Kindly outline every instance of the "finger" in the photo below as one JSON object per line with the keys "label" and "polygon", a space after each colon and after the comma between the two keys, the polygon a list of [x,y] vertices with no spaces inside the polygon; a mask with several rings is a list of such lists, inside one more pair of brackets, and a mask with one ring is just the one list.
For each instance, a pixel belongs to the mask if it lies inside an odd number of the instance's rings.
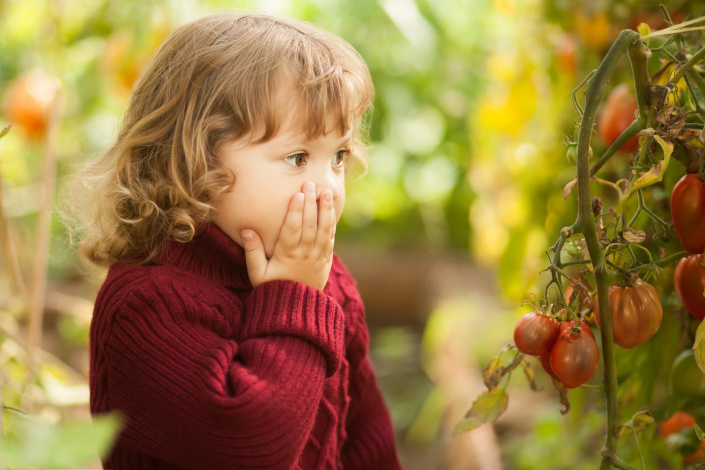
{"label": "finger", "polygon": [[309,182],[304,184],[304,191],[305,197],[303,217],[303,224],[300,245],[309,245],[314,243],[316,239],[316,233],[318,225],[318,209],[316,201],[315,186],[313,182]]}
{"label": "finger", "polygon": [[[332,229],[330,233],[330,237],[326,240],[325,244],[322,249],[324,258],[327,260],[331,259],[333,255],[334,249],[335,236],[336,226],[334,223]],[[333,218],[335,221],[335,212],[333,209]]]}
{"label": "finger", "polygon": [[305,197],[303,193],[297,193],[292,199],[277,244],[280,247],[289,250],[293,250],[299,245],[301,237],[303,216],[304,214],[304,201]]}
{"label": "finger", "polygon": [[268,262],[262,241],[258,234],[254,231],[249,229],[242,229],[241,236],[245,253],[248,275],[253,286],[256,287],[262,283],[265,275]]}
{"label": "finger", "polygon": [[323,247],[327,242],[331,240],[335,225],[335,215],[333,205],[333,198],[331,190],[326,190],[321,193],[320,199],[318,219],[318,230],[316,236],[316,245]]}

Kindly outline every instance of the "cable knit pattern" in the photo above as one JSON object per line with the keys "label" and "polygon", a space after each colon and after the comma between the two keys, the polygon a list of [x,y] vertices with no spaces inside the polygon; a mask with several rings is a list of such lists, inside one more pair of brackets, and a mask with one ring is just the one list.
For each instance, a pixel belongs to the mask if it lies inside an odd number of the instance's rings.
{"label": "cable knit pattern", "polygon": [[126,424],[112,453],[104,461],[105,469],[328,469],[399,470],[390,417],[367,354],[369,340],[363,306],[352,278],[336,255],[325,291],[289,281],[268,282],[254,289],[248,279],[243,250],[213,224],[207,224],[191,243],[172,242],[150,266],[113,265],[97,297],[91,329],[91,412],[97,414],[114,410],[122,414]]}

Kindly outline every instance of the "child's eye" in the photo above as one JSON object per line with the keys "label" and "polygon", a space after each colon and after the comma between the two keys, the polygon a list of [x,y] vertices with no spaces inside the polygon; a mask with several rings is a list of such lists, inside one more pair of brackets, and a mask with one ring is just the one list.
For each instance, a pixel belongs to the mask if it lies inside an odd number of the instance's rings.
{"label": "child's eye", "polygon": [[298,168],[306,165],[307,157],[306,153],[299,153],[297,154],[291,155],[284,158],[284,161],[293,166]]}
{"label": "child's eye", "polygon": [[349,153],[349,150],[345,149],[341,149],[332,157],[332,161],[331,162],[334,167],[340,167],[344,166],[345,161]]}

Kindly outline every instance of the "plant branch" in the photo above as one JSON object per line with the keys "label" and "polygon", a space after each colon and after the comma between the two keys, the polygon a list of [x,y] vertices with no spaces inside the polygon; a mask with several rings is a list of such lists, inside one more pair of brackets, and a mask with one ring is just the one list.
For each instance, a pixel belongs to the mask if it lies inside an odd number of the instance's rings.
{"label": "plant branch", "polygon": [[[603,97],[606,83],[620,59],[629,48],[630,59],[646,61],[645,49],[636,32],[632,30],[623,30],[615,41],[598,67],[586,92],[586,100],[578,140],[577,182],[578,190],[578,215],[575,225],[577,231],[583,233],[594,270],[598,297],[603,351],[604,373],[604,382],[607,405],[607,421],[606,438],[600,470],[608,470],[616,450],[617,441],[614,435],[614,430],[617,424],[617,384],[615,348],[613,340],[611,316],[608,299],[608,283],[604,270],[604,258],[595,228],[595,221],[592,211],[592,198],[590,188],[589,148],[597,108]],[[641,83],[635,89],[645,88],[647,84]],[[641,74],[635,74],[635,80],[642,79]]]}
{"label": "plant branch", "polygon": [[590,170],[590,176],[594,176],[622,145],[630,139],[638,134],[638,132],[645,128],[644,122],[639,119],[635,119],[609,147],[600,158],[593,166]]}
{"label": "plant branch", "polygon": [[694,65],[702,59],[705,55],[705,46],[696,52],[685,64],[680,67],[678,71],[673,77],[670,81],[676,84],[682,78],[684,74],[690,71]]}

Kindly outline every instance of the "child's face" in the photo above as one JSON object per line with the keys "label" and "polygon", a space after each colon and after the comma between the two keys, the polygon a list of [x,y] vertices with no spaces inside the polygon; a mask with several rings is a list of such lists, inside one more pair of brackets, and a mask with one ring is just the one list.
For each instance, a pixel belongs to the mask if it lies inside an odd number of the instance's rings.
{"label": "child's face", "polygon": [[235,175],[235,182],[231,190],[223,195],[213,204],[216,210],[213,221],[238,244],[243,245],[240,233],[241,229],[251,229],[256,231],[262,239],[267,257],[271,257],[276,244],[293,196],[303,191],[304,183],[311,182],[315,183],[316,200],[318,201],[322,191],[327,189],[333,192],[336,221],[340,218],[345,202],[345,180],[344,158],[351,142],[350,135],[342,136],[335,132],[310,140],[298,127],[286,124],[271,140],[260,143],[249,143],[247,139],[242,139],[226,144],[219,155],[221,163]]}

